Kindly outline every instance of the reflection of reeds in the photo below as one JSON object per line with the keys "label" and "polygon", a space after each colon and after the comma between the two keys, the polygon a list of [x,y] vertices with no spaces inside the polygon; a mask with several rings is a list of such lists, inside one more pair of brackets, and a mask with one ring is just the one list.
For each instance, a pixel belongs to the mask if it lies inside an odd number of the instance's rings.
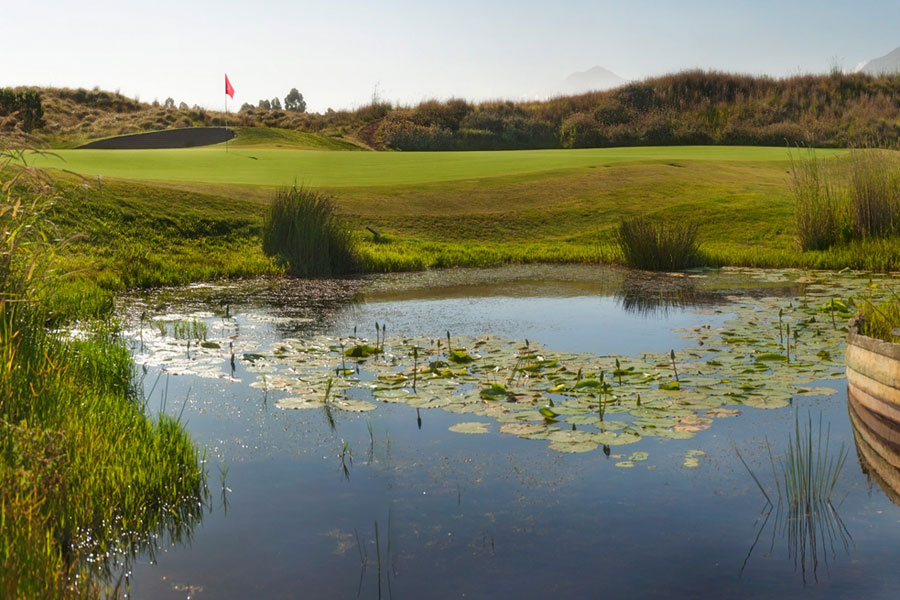
{"label": "reflection of reeds", "polygon": [[[772,548],[777,533],[787,541],[789,555],[806,583],[809,572],[816,581],[820,556],[827,565],[829,554],[834,555],[837,543],[847,552],[851,550],[852,538],[831,500],[832,494],[848,454],[847,448],[842,444],[836,454],[830,451],[830,425],[823,433],[821,415],[816,428],[810,416],[805,426],[801,426],[799,418],[795,416],[795,427],[784,453],[777,461],[767,443],[775,488],[774,495],[769,492],[738,451],[738,456],[766,499],[766,505],[761,515],[761,525],[742,567],[743,571],[774,511],[775,519],[772,530]],[[777,504],[772,501],[776,496]]]}
{"label": "reflection of reeds", "polygon": [[644,316],[651,316],[655,314],[667,314],[670,309],[680,309],[710,305],[723,302],[724,295],[708,292],[697,290],[693,279],[636,273],[624,280],[621,289],[615,294],[624,311]]}

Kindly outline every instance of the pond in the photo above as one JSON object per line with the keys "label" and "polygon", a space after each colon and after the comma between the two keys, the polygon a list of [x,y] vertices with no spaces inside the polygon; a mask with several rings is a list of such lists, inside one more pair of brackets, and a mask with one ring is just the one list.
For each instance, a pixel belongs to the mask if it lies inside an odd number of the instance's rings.
{"label": "pond", "polygon": [[[900,581],[893,559],[900,554],[900,511],[890,482],[898,472],[869,451],[880,444],[848,416],[842,357],[850,296],[873,297],[889,292],[886,283],[865,275],[731,270],[653,276],[603,267],[529,266],[487,270],[465,269],[336,281],[272,280],[172,289],[123,300],[122,309],[150,411],[178,415],[207,454],[210,503],[188,541],[162,538],[126,569],[134,598],[483,598],[608,596],[634,598],[757,597],[893,597]],[[807,487],[827,487],[831,496],[793,506],[784,485],[785,453],[806,448],[812,461]]]}

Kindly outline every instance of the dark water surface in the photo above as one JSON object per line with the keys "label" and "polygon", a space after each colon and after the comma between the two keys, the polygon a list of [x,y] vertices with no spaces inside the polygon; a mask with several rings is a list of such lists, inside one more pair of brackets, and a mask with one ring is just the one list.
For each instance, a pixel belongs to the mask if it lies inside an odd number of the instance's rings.
{"label": "dark water surface", "polygon": [[[721,419],[689,440],[646,437],[637,444],[577,454],[554,452],[545,442],[498,434],[464,435],[447,429],[474,416],[386,403],[367,413],[335,412],[333,429],[322,410],[282,410],[274,404],[289,393],[250,388],[256,377],[239,358],[232,380],[161,374],[162,368],[148,365],[144,379],[151,409],[179,413],[208,458],[212,506],[187,545],[163,545],[151,556],[143,554],[128,576],[133,598],[539,598],[550,597],[667,598],[895,598],[900,587],[900,510],[861,468],[848,416],[843,379],[818,382],[839,392],[829,396],[796,396],[789,407],[767,410],[744,407],[738,417]],[[374,335],[374,323],[387,324],[387,335],[472,336],[489,333],[508,339],[531,339],[557,351],[634,356],[680,350],[694,343],[673,329],[721,326],[730,315],[732,296],[791,297],[801,292],[794,283],[749,278],[740,272],[652,278],[602,268],[534,267],[485,271],[467,270],[338,282],[260,282],[165,291],[126,303],[133,322],[172,312],[199,316],[211,330],[228,327],[239,342],[319,335]],[[798,414],[831,425],[831,448],[848,447],[849,456],[832,495],[838,518],[813,521],[821,530],[814,548],[794,534],[797,520],[775,509],[766,514],[766,500],[736,455],[737,447],[754,470],[771,475],[766,438],[777,455],[787,444]],[[650,457],[628,469],[615,466],[638,449]],[[701,450],[696,468],[684,466],[687,452]],[[226,468],[224,498],[220,473]],[[231,375],[226,358],[220,368]]]}

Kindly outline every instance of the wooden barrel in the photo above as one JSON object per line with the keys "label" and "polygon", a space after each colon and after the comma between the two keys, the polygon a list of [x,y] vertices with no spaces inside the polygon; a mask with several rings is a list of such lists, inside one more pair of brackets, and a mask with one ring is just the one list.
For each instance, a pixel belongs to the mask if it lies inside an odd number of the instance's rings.
{"label": "wooden barrel", "polygon": [[848,398],[870,411],[900,425],[900,344],[889,343],[860,334],[856,320],[851,320],[845,359],[848,384]]}

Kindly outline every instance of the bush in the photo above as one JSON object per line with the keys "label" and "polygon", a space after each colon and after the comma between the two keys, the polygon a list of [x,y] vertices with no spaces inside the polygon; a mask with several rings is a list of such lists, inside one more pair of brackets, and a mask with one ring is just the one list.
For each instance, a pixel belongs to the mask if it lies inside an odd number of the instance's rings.
{"label": "bush", "polygon": [[333,276],[353,272],[358,265],[352,232],[336,215],[335,207],[330,197],[309,189],[294,187],[277,191],[263,225],[262,249],[267,255],[276,257],[283,262],[291,274],[303,277]]}
{"label": "bush", "polygon": [[700,257],[697,226],[693,223],[655,223],[642,216],[632,219],[623,221],[616,232],[616,241],[628,265],[635,268],[660,271],[677,270],[696,266],[700,261]]}

